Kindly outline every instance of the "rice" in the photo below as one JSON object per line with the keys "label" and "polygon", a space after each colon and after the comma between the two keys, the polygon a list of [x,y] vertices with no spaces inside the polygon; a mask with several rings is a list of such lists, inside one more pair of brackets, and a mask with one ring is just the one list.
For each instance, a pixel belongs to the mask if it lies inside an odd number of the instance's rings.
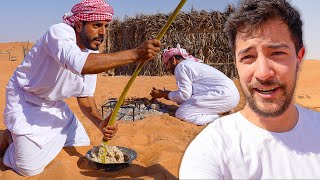
{"label": "rice", "polygon": [[123,152],[119,150],[116,146],[93,146],[91,153],[91,159],[96,162],[108,164],[111,163],[124,163],[125,161]]}

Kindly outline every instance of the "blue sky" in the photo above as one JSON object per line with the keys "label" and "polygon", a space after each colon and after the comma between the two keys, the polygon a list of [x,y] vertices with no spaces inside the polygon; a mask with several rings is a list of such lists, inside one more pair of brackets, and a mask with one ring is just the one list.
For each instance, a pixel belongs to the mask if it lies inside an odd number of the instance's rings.
{"label": "blue sky", "polygon": [[[0,42],[30,41],[34,42],[45,32],[50,25],[61,22],[61,17],[72,8],[72,6],[81,0],[28,0],[11,0],[9,1],[2,1],[0,8],[0,20],[1,24],[0,33]],[[319,21],[320,13],[320,0],[291,0],[292,4],[300,10],[304,24],[304,35],[305,45],[307,50],[305,59],[320,59],[320,51],[319,47],[320,39],[320,25]],[[105,0],[114,7],[115,17],[122,19],[125,15],[130,16],[134,16],[139,13],[148,14],[154,14],[159,12],[164,13],[172,12],[180,1],[178,0]],[[198,10],[216,10],[223,11],[228,3],[237,4],[239,0],[188,0],[186,4],[183,8],[183,11],[189,12],[192,6],[193,7]]]}

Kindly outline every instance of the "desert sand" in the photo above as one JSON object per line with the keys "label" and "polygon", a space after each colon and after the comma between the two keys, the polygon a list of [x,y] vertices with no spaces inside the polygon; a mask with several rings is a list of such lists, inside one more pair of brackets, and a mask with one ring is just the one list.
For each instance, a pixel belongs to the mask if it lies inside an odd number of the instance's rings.
{"label": "desert sand", "polygon": [[[138,156],[129,167],[115,172],[109,172],[102,170],[98,170],[90,166],[89,161],[85,158],[85,154],[95,145],[101,144],[102,136],[99,131],[81,112],[78,106],[75,98],[69,98],[66,102],[83,124],[91,140],[91,146],[83,147],[72,147],[64,148],[56,158],[46,167],[44,172],[39,175],[27,178],[19,175],[4,166],[1,158],[0,169],[0,179],[100,179],[119,178],[124,179],[128,178],[141,179],[177,179],[180,162],[187,146],[204,127],[184,122],[166,113],[162,115],[150,117],[132,122],[123,121],[119,121],[119,130],[113,140],[109,141],[109,144],[133,149],[137,152]],[[296,103],[308,108],[320,111],[320,87],[316,84],[320,76],[320,60],[305,60],[300,71],[295,98]],[[17,61],[9,61],[8,54],[0,54],[0,112],[2,113],[4,109],[5,99],[5,87],[14,71],[16,67],[20,64],[23,57],[22,43],[2,43],[0,46],[0,51],[10,49],[11,54],[17,57]],[[99,74],[95,96],[96,102],[99,107],[106,102],[107,99],[113,97],[119,97],[126,84],[130,77],[114,77],[103,74]],[[173,76],[166,76],[164,77],[137,77],[137,78],[129,91],[127,97],[144,97],[151,98],[149,93],[152,87],[160,88],[164,87],[169,90],[176,90],[175,80]],[[241,101],[235,111],[240,110],[243,106],[245,101],[241,93]],[[2,116],[0,116],[0,130],[5,129]],[[169,101],[162,99],[161,102],[174,106],[177,105]],[[238,80],[235,81],[239,88]]]}

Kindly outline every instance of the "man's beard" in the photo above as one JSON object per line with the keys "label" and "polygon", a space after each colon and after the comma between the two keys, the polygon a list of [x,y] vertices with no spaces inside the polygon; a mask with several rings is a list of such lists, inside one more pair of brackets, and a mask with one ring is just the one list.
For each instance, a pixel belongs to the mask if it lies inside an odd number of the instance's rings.
{"label": "man's beard", "polygon": [[102,36],[98,36],[91,38],[89,36],[88,37],[86,32],[84,29],[80,34],[81,41],[86,48],[92,50],[97,51],[95,50],[99,50],[100,45],[98,45],[95,47],[94,48],[91,44],[94,40],[99,39],[104,39],[104,36],[100,35]]}
{"label": "man's beard", "polygon": [[170,71],[174,76],[175,69],[176,68],[172,68]]}
{"label": "man's beard", "polygon": [[[282,99],[277,103],[278,107],[277,108],[269,109],[265,107],[269,107],[277,102],[273,102],[273,100],[266,100],[263,102],[257,102],[257,101],[254,97],[253,89],[253,85],[248,86],[249,92],[245,92],[246,99],[249,107],[250,109],[260,116],[267,118],[272,118],[277,117],[283,114],[289,107],[293,99],[294,91],[296,83],[296,78],[294,78],[294,82],[292,86],[290,87],[289,88],[286,84],[279,82],[275,82],[271,81],[260,83],[261,82],[256,82],[254,87],[259,87],[256,85],[258,85],[262,84],[271,86],[274,85],[278,85],[278,89],[283,91],[283,95],[281,96],[285,99],[280,98]],[[262,103],[264,107],[259,107]]]}

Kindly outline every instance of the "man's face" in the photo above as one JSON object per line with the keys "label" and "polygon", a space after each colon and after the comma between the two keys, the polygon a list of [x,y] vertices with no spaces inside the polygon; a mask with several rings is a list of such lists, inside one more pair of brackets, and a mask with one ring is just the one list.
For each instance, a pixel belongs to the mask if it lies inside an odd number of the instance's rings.
{"label": "man's face", "polygon": [[175,69],[176,65],[174,65],[174,57],[170,58],[165,64],[164,63],[166,71],[171,72],[169,73],[174,74]]}
{"label": "man's face", "polygon": [[269,21],[262,25],[260,29],[249,35],[249,34],[238,32],[236,39],[236,50],[235,48],[236,63],[241,85],[247,100],[247,107],[256,114],[262,117],[276,117],[284,113],[292,103],[292,99],[296,83],[298,68],[304,54],[304,48],[301,49],[297,56],[294,44],[291,38],[287,25],[278,20]]}
{"label": "man's face", "polygon": [[82,44],[87,48],[93,50],[98,50],[103,41],[105,36],[106,30],[109,24],[107,21],[95,21],[91,22],[84,22],[86,23],[82,26],[82,30],[80,32],[80,36]]}

